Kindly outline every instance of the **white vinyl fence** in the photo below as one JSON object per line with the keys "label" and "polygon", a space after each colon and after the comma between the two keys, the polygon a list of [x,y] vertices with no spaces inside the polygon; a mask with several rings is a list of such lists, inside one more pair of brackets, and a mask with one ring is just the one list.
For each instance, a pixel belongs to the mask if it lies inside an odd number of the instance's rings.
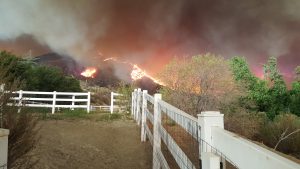
{"label": "white vinyl fence", "polygon": [[7,169],[8,147],[8,140],[9,130],[0,128],[0,169]]}
{"label": "white vinyl fence", "polygon": [[90,106],[91,95],[90,92],[55,92],[57,91],[51,92],[45,92],[29,91],[25,91],[19,90],[21,91],[12,92],[15,96],[10,99],[17,102],[18,103],[14,105],[20,106],[31,107],[37,107],[52,108],[52,114],[54,114],[56,108],[68,108],[73,109],[78,108],[82,108],[87,110],[87,112],[91,112],[90,111],[91,104]]}
{"label": "white vinyl fence", "polygon": [[121,108],[115,104],[118,100],[118,96],[122,96],[122,94],[111,92],[111,102],[110,109],[111,115],[113,113],[116,108]]}
{"label": "white vinyl fence", "polygon": [[239,136],[224,129],[224,124],[223,115],[219,112],[201,112],[196,118],[178,109],[162,100],[161,94],[149,95],[146,90],[135,89],[132,95],[132,115],[137,122],[141,127],[141,141],[144,142],[148,138],[153,147],[153,169],[157,169],[161,168],[165,169],[174,168],[174,165],[182,169],[223,169],[227,168],[254,169],[300,169],[300,165],[282,157]]}

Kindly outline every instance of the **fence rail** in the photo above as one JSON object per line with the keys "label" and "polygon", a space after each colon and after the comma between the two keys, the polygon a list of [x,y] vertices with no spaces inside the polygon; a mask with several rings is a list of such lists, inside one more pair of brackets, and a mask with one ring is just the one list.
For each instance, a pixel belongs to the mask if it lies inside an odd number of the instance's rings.
{"label": "fence rail", "polygon": [[113,113],[116,108],[121,108],[117,106],[115,106],[115,104],[118,100],[119,102],[118,96],[123,96],[123,95],[118,93],[112,92],[111,93],[111,102],[110,109],[111,115]]}
{"label": "fence rail", "polygon": [[[132,93],[132,107],[131,111],[132,115],[139,125],[141,124],[141,141],[144,142],[148,138],[153,148],[153,169],[164,168],[173,168],[172,160],[177,167],[183,169],[196,169],[201,168],[206,169],[221,168],[219,169],[234,168],[248,169],[252,168],[259,169],[299,169],[300,165],[282,157],[270,151],[236,135],[228,131],[224,130],[224,124],[223,115],[218,112],[202,112],[196,118],[184,112],[162,100],[160,94],[150,95],[145,90],[135,89]],[[173,160],[164,154],[163,145],[171,155]],[[153,105],[153,113],[148,110],[148,104]],[[196,144],[192,149],[187,149],[188,144]],[[188,150],[192,150],[197,159],[193,159],[194,156]],[[185,137],[192,141],[186,143]]]}
{"label": "fence rail", "polygon": [[52,108],[52,114],[54,114],[56,108],[68,108],[73,109],[78,108],[82,108],[87,110],[87,112],[91,112],[90,111],[91,104],[90,106],[91,95],[90,92],[55,92],[57,91],[51,92],[47,92],[27,91],[23,91],[22,90],[18,91],[12,92],[13,97],[10,98],[11,101],[18,102],[16,103],[10,103],[7,105],[12,105],[30,107],[37,107]]}

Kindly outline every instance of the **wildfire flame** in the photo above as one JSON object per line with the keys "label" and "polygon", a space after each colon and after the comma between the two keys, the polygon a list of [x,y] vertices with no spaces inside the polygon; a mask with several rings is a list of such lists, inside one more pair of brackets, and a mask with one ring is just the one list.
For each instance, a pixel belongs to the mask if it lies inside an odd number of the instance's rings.
{"label": "wildfire flame", "polygon": [[89,78],[94,78],[97,71],[97,69],[93,67],[89,67],[85,69],[81,74],[83,76]]}
{"label": "wildfire flame", "polygon": [[103,60],[104,62],[109,61],[113,61],[121,63],[127,64],[132,66],[131,79],[134,81],[141,79],[144,77],[147,77],[154,81],[156,83],[162,85],[164,85],[163,82],[162,82],[159,80],[146,73],[146,71],[145,71],[137,65],[126,61],[120,61],[116,58],[112,57],[111,58],[107,58]]}
{"label": "wildfire flame", "polygon": [[134,81],[140,79],[141,79],[148,74],[145,73],[147,72],[145,72],[136,65],[135,66],[134,64],[133,69],[131,73],[131,77]]}

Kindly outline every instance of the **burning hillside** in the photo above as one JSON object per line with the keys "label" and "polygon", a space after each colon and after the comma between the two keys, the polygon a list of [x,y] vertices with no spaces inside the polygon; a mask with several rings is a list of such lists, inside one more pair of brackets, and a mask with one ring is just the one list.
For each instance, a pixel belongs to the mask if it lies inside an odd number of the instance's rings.
{"label": "burning hillside", "polygon": [[88,78],[95,78],[97,72],[97,68],[93,67],[87,67],[83,72],[82,71],[80,75],[85,77]]}
{"label": "burning hillside", "polygon": [[155,90],[161,83],[157,80],[148,74],[143,69],[132,63],[117,60],[116,58],[108,58],[104,60],[105,64],[101,64],[101,67],[94,66],[90,66],[86,67],[81,65],[74,60],[70,57],[66,56],[62,56],[58,54],[54,53],[51,53],[43,55],[31,59],[40,64],[57,67],[61,68],[65,74],[74,76],[78,79],[86,81],[91,84],[102,86],[114,86],[119,84],[120,79],[115,76],[115,68],[114,63],[120,63],[127,68],[121,70],[130,78],[128,82],[134,82],[142,88],[151,90],[155,91]]}

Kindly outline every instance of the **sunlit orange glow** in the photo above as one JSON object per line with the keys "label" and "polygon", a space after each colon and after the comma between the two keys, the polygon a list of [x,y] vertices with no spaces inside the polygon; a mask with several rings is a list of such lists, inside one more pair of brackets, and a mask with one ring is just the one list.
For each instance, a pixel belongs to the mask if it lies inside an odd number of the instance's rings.
{"label": "sunlit orange glow", "polygon": [[97,69],[93,67],[89,67],[85,69],[81,74],[83,76],[89,78],[94,78],[97,71]]}
{"label": "sunlit orange glow", "polygon": [[145,71],[137,65],[126,61],[120,61],[116,58],[110,57],[112,58],[107,58],[103,60],[104,62],[107,61],[113,61],[121,63],[130,65],[132,66],[131,79],[134,81],[141,79],[144,77],[147,77],[154,81],[156,83],[162,85],[164,85],[163,82],[162,82],[159,80],[146,73],[146,71]]}

